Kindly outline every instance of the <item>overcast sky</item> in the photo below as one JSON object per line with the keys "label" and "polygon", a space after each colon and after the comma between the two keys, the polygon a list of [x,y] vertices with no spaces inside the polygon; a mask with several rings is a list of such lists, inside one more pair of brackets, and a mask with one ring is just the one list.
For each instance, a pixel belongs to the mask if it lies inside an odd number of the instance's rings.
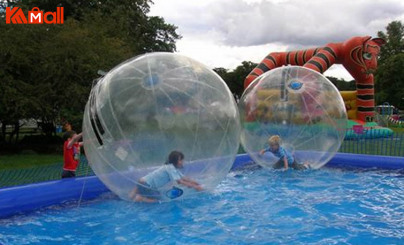
{"label": "overcast sky", "polygon": [[[246,60],[258,63],[270,52],[279,51],[287,51],[322,46],[330,42],[341,42],[353,36],[364,35],[376,36],[378,31],[384,31],[387,24],[394,20],[400,20],[404,23],[404,0],[398,0],[259,0],[204,0],[200,1],[184,0],[153,0],[154,4],[151,8],[150,15],[162,16],[166,22],[178,26],[177,32],[183,37],[177,43],[177,51],[182,54],[195,59],[213,68],[222,67],[232,70]],[[334,65],[324,74],[349,80],[353,79],[341,65]]]}

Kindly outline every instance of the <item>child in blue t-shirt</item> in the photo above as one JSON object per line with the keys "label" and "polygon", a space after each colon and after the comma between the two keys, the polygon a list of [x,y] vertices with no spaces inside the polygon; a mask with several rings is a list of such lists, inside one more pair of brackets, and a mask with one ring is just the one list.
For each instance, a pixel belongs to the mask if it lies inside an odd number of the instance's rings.
{"label": "child in blue t-shirt", "polygon": [[289,168],[290,167],[294,169],[301,170],[309,168],[308,163],[301,164],[297,163],[293,155],[281,146],[280,147],[281,141],[281,139],[279,135],[276,135],[272,136],[268,139],[269,147],[260,151],[260,155],[262,155],[266,152],[270,152],[275,156],[279,158],[279,161],[272,166],[276,169],[284,168],[285,170]]}
{"label": "child in blue t-shirt", "polygon": [[202,186],[198,183],[186,177],[181,173],[179,169],[183,168],[183,164],[184,156],[182,152],[176,151],[172,151],[169,155],[168,160],[165,165],[157,169],[143,177],[139,179],[137,186],[133,190],[130,194],[130,196],[134,201],[141,202],[156,202],[160,196],[160,192],[157,190],[161,187],[172,181],[176,181],[177,183],[188,187],[193,188],[198,191],[203,190]]}

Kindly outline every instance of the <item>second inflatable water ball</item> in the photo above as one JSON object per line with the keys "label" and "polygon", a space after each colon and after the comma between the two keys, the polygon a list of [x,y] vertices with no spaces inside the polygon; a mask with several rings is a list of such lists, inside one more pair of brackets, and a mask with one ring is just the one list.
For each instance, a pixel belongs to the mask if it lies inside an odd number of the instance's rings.
{"label": "second inflatable water ball", "polygon": [[269,71],[256,79],[245,91],[241,98],[239,106],[242,125],[241,142],[244,148],[257,163],[266,167],[273,167],[279,164],[279,154],[274,154],[275,150],[270,150],[270,137],[279,136],[280,147],[299,164],[308,164],[312,168],[319,168],[329,161],[339,149],[344,137],[347,118],[344,103],[340,94],[334,85],[325,77],[321,74],[306,68],[294,66],[287,66]]}

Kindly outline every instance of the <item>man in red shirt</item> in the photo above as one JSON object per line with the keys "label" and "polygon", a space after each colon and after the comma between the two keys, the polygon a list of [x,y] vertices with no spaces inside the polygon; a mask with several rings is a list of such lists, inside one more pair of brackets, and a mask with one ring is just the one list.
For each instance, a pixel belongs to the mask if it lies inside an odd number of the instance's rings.
{"label": "man in red shirt", "polygon": [[76,134],[76,132],[71,130],[71,131],[66,132],[63,137],[65,140],[63,149],[64,153],[64,163],[63,167],[62,178],[64,178],[75,177],[75,173],[79,162],[80,156],[80,147],[82,146],[83,142],[78,142],[82,137],[82,133],[78,134]]}

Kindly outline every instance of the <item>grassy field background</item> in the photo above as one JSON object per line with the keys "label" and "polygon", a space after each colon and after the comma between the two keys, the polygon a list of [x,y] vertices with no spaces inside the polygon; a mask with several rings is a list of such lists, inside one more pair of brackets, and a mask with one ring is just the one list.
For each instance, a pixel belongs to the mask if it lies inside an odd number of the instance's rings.
{"label": "grassy field background", "polygon": [[28,168],[37,167],[43,167],[49,165],[54,165],[58,163],[63,164],[63,155],[57,154],[36,154],[33,152],[29,152],[31,153],[22,154],[4,155],[0,156],[0,170],[24,169]]}

